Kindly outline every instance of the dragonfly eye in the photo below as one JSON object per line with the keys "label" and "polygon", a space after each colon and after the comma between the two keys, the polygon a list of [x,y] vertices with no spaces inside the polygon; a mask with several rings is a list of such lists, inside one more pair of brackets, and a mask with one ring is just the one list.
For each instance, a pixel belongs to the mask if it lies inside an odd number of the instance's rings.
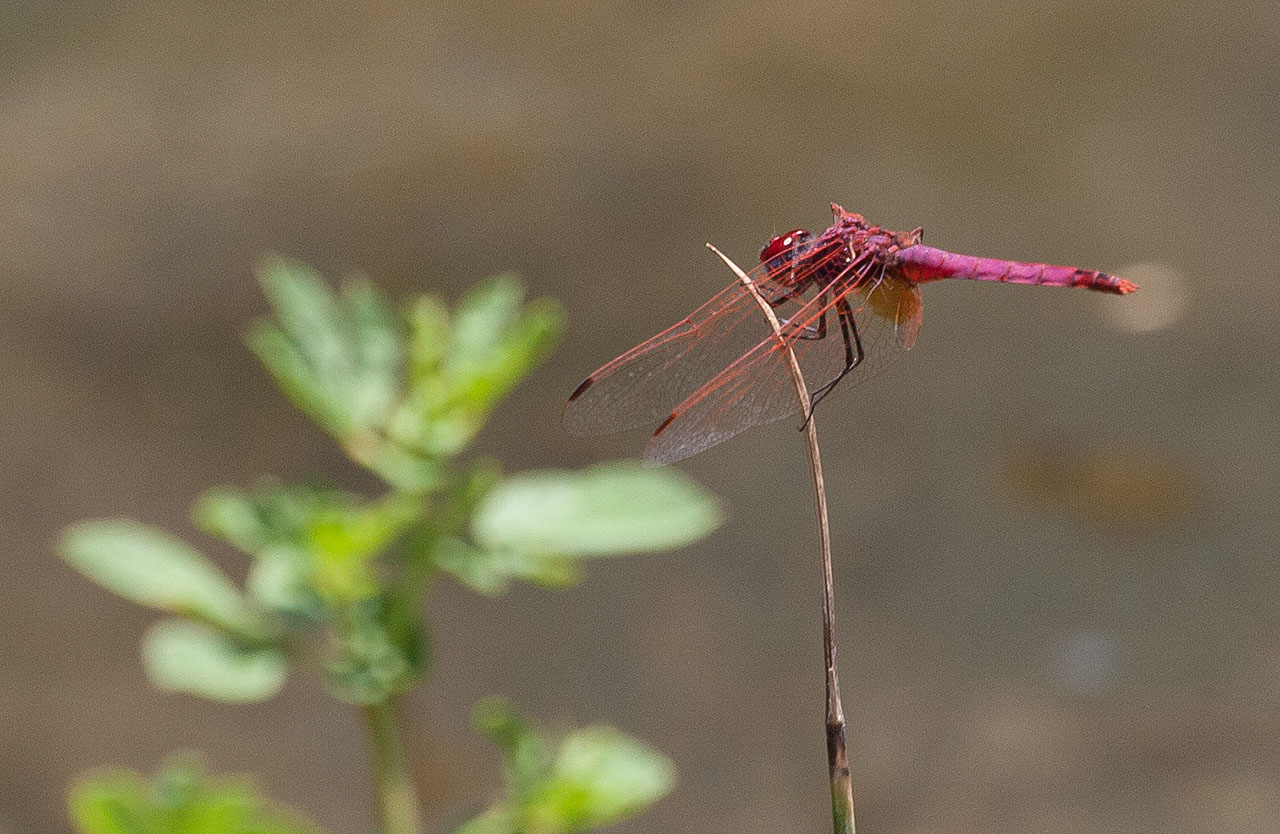
{"label": "dragonfly eye", "polygon": [[767,262],[795,246],[810,236],[810,232],[804,229],[795,229],[785,234],[773,237],[762,249],[760,253],[761,262]]}

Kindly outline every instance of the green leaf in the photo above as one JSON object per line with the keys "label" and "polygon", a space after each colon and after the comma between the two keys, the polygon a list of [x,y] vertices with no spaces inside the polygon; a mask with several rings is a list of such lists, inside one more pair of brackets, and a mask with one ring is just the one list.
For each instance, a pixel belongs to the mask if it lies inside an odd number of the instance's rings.
{"label": "green leaf", "polygon": [[384,296],[364,278],[345,281],[340,296],[333,293],[320,275],[303,263],[272,256],[259,264],[259,279],[274,309],[275,321],[259,321],[249,332],[248,343],[285,392],[303,412],[344,443],[363,434],[379,434],[400,395],[401,336],[399,326]]}
{"label": "green leaf", "polygon": [[289,545],[280,545],[263,549],[249,573],[246,588],[250,596],[264,608],[281,616],[292,626],[303,626],[322,621],[325,611],[324,601],[310,584],[311,568],[308,555]]}
{"label": "green leaf", "polygon": [[437,373],[449,343],[450,316],[447,307],[438,299],[427,294],[414,299],[405,312],[409,327],[408,356],[410,377],[414,379],[426,377]]}
{"label": "green leaf", "polygon": [[348,609],[349,622],[345,623],[332,648],[332,654],[325,665],[329,691],[337,698],[355,704],[379,703],[404,691],[413,681],[418,668],[412,655],[424,653],[425,647],[404,644],[404,634],[391,635],[378,617],[381,613],[378,600],[367,600]]}
{"label": "green leaf", "polygon": [[583,831],[613,824],[636,814],[666,795],[674,785],[674,768],[667,759],[648,746],[610,727],[594,726],[578,730],[569,735],[559,747],[549,779],[527,802],[524,814],[531,830]]}
{"label": "green leaf", "polygon": [[364,427],[381,427],[400,394],[402,335],[398,321],[384,295],[366,278],[350,278],[342,283],[341,307],[343,330],[351,373],[349,387],[356,422]]}
{"label": "green leaf", "polygon": [[269,300],[282,330],[298,348],[299,352],[316,371],[337,366],[343,361],[344,347],[342,343],[341,322],[336,300],[333,293],[319,273],[305,263],[277,256],[268,256],[259,263],[257,271],[261,285]]}
{"label": "green leaf", "polygon": [[493,407],[547,354],[558,338],[563,317],[558,305],[543,299],[524,305],[524,289],[512,276],[499,276],[482,283],[464,296],[451,318],[440,302],[423,298],[409,310],[410,336],[408,351],[410,374],[409,393],[388,424],[388,434],[398,443],[435,457],[451,457],[463,451],[486,421]]}
{"label": "green leaf", "polygon": [[515,278],[502,275],[482,283],[464,296],[453,315],[439,301],[424,296],[406,310],[407,330],[383,297],[366,279],[348,279],[335,294],[319,274],[304,264],[277,257],[265,259],[257,271],[276,318],[257,322],[247,335],[250,346],[293,402],[340,442],[349,456],[399,489],[424,494],[439,488],[444,478],[439,460],[462,453],[485,423],[494,406],[551,350],[561,332],[563,315],[558,305],[545,299],[524,304],[524,290]]}
{"label": "green leaf", "polygon": [[347,449],[349,456],[381,478],[394,488],[404,492],[422,495],[435,491],[445,481],[446,469],[440,460],[390,441],[384,442],[380,441],[363,451],[355,444],[348,444]]}
{"label": "green leaf", "polygon": [[466,530],[480,503],[485,497],[502,479],[501,465],[494,459],[482,458],[474,461],[463,471],[455,471],[450,479],[447,489],[442,490],[432,507],[432,522],[437,535],[451,534],[456,536]]}
{"label": "green leaf", "polygon": [[194,757],[175,757],[165,764],[152,782],[131,771],[108,769],[82,777],[71,789],[69,804],[73,821],[80,834],[319,834],[319,830],[290,811],[268,803],[246,779],[215,780],[206,776]]}
{"label": "green leaf", "polygon": [[288,579],[288,584],[305,586],[331,600],[352,599],[370,595],[374,581],[371,560],[392,544],[407,528],[423,517],[427,502],[416,494],[392,493],[378,501],[366,502],[346,493],[315,485],[285,486],[273,481],[262,481],[251,494],[228,486],[208,491],[197,504],[195,515],[198,523],[208,531],[263,559],[268,552],[274,559],[286,558],[287,562],[266,569],[266,583],[253,586],[256,591],[283,590],[271,580]]}
{"label": "green leaf", "polygon": [[334,377],[316,369],[297,345],[275,324],[265,320],[255,322],[246,334],[246,343],[267,369],[282,392],[305,414],[331,435],[344,439],[354,431],[354,422],[340,391],[333,383]]}
{"label": "green leaf", "polygon": [[473,710],[473,725],[498,745],[502,755],[507,794],[482,813],[455,830],[455,834],[568,834],[607,826],[633,816],[668,793],[674,784],[674,768],[668,760],[650,747],[610,727],[599,725],[576,730],[556,745],[515,711],[506,699],[492,698],[479,702]]}
{"label": "green leaf", "polygon": [[399,606],[400,599],[393,597],[388,597],[382,613],[382,624],[389,643],[394,647],[400,660],[404,665],[402,675],[404,681],[409,684],[422,677],[432,661],[432,649],[429,631],[419,617],[413,617],[411,612],[403,611]]}
{"label": "green leaf", "polygon": [[527,834],[519,826],[519,821],[512,809],[503,804],[497,804],[459,826],[453,830],[452,834]]}
{"label": "green leaf", "polygon": [[374,556],[394,540],[407,526],[420,518],[423,512],[422,503],[415,497],[392,494],[380,500],[365,504],[335,504],[317,513],[308,526],[308,540],[313,549],[327,559],[335,561],[366,560]]}
{"label": "green leaf", "polygon": [[197,525],[207,532],[224,540],[247,553],[255,553],[274,539],[269,523],[262,517],[262,510],[251,496],[242,490],[232,487],[216,487],[206,491],[197,501],[192,511],[192,516]]}
{"label": "green leaf", "polygon": [[304,546],[307,542],[310,529],[316,518],[332,511],[349,507],[356,502],[354,497],[321,483],[286,485],[272,478],[263,478],[249,492],[236,487],[216,487],[205,492],[197,502],[193,514],[196,523],[209,533],[225,540],[248,553],[256,555],[265,548],[280,545]]}
{"label": "green leaf", "polygon": [[509,700],[499,697],[490,697],[477,702],[472,711],[472,726],[498,747],[502,756],[504,777],[509,796],[519,800],[536,788],[545,780],[552,763],[550,746],[547,740],[529,721],[519,714]]}
{"label": "green leaf", "polygon": [[452,342],[447,361],[454,374],[461,377],[482,375],[508,377],[510,372],[538,359],[554,343],[561,319],[558,306],[548,301],[537,301],[522,309],[525,291],[518,279],[511,275],[498,275],[476,285],[462,297],[453,316]]}
{"label": "green leaf", "polygon": [[667,794],[675,783],[675,767],[660,753],[613,728],[597,726],[574,731],[561,745],[547,782],[526,803],[524,815],[531,830],[584,831],[610,825],[638,814]]}
{"label": "green leaf", "polygon": [[148,631],[143,644],[143,659],[152,683],[160,688],[187,693],[225,702],[249,702],[265,700],[278,692],[287,677],[287,666],[284,656],[275,648],[249,648],[238,645],[225,635],[193,622],[181,620],[167,620],[156,624]]}
{"label": "green leaf", "polygon": [[511,477],[489,492],[478,508],[471,528],[475,539],[482,548],[496,552],[550,553],[576,557],[601,556],[670,549],[695,541],[711,532],[721,522],[718,504],[694,482],[674,469],[646,469],[633,464],[611,464],[580,471],[536,471]]}
{"label": "green leaf", "polygon": [[505,592],[512,580],[523,580],[551,588],[565,588],[579,583],[582,578],[582,568],[571,559],[553,554],[512,550],[483,550],[472,546],[457,538],[448,537],[437,540],[433,558],[437,568],[476,592],[486,596],[497,596]]}
{"label": "green leaf", "polygon": [[539,299],[521,308],[525,290],[513,275],[500,275],[479,284],[464,296],[455,312],[451,344],[446,360],[447,374],[465,398],[486,411],[494,405],[549,353],[559,339],[564,315],[558,304],[546,299]]}
{"label": "green leaf", "polygon": [[72,788],[70,799],[70,812],[76,828],[83,834],[151,834],[163,831],[163,823],[150,797],[151,785],[140,775],[125,771],[103,773],[82,780]]}
{"label": "green leaf", "polygon": [[359,599],[371,594],[376,586],[372,560],[424,514],[425,506],[416,496],[393,493],[381,500],[366,504],[336,504],[315,515],[308,525],[307,549],[315,558],[315,587],[326,597],[337,600]]}
{"label": "green leaf", "polygon": [[237,588],[208,560],[188,545],[154,528],[129,520],[88,521],[69,528],[64,534],[61,544],[62,557],[79,571],[109,590],[140,604],[201,619],[237,632],[254,632],[261,625]]}

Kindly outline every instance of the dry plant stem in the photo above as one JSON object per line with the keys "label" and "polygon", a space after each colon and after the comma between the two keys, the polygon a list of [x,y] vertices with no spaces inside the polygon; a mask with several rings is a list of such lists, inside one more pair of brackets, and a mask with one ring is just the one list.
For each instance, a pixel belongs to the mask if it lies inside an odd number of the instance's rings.
{"label": "dry plant stem", "polygon": [[417,796],[407,771],[394,702],[384,701],[379,703],[369,704],[364,707],[367,731],[373,761],[375,786],[382,834],[421,834],[420,815]]}
{"label": "dry plant stem", "polygon": [[[855,834],[854,803],[846,737],[846,725],[841,701],[835,644],[833,576],[827,502],[812,404],[797,357],[788,345],[786,352],[801,409],[806,418],[804,428],[814,487],[818,518],[823,582],[822,602],[824,653],[826,668],[826,731],[834,833],[839,834]],[[707,244],[708,248],[723,260],[752,294],[772,328],[780,344],[786,345],[777,316],[748,275],[713,245]]]}

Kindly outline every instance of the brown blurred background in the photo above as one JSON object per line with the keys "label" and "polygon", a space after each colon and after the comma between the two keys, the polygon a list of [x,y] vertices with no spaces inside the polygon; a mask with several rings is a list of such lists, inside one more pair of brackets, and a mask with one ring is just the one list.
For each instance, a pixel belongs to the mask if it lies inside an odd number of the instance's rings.
{"label": "brown blurred background", "polygon": [[[362,268],[395,293],[457,292],[488,273],[513,269],[570,311],[567,342],[495,419],[481,446],[513,470],[638,455],[643,434],[583,441],[561,435],[559,406],[584,373],[691,310],[731,278],[701,247],[709,239],[746,264],[774,232],[826,224],[832,199],[892,228],[924,225],[929,243],[976,254],[1062,262],[1129,274],[1145,286],[1132,298],[954,282],[925,290],[926,324],[917,349],[892,373],[832,397],[820,413],[835,522],[840,641],[861,829],[872,834],[1280,832],[1280,622],[1275,489],[1280,485],[1275,252],[1280,176],[1280,5],[1133,2],[687,3],[145,3],[5,3],[0,22],[0,366],[5,562],[0,664],[0,827],[11,832],[67,832],[63,792],[72,774],[106,762],[150,769],[171,749],[202,748],[218,771],[257,771],[265,788],[339,834],[373,829],[359,719],[302,678],[266,706],[230,707],[155,692],[144,682],[136,644],[151,616],[79,579],[51,551],[58,528],[82,517],[129,515],[195,537],[186,508],[207,485],[328,471],[353,490],[374,486],[280,397],[240,341],[247,320],[265,310],[250,265],[268,248],[305,259],[330,274]],[[670,753],[682,773],[677,793],[618,832],[820,832],[829,829],[823,738],[818,577],[803,449],[792,427],[779,423],[696,458],[683,467],[724,498],[731,519],[716,537],[682,552],[595,564],[585,585],[564,593],[522,588],[495,602],[443,584],[432,597],[438,671],[410,703],[420,781],[433,819],[486,798],[497,780],[492,752],[466,729],[470,703],[498,692],[556,724],[609,720]],[[241,561],[197,537],[234,570]]]}

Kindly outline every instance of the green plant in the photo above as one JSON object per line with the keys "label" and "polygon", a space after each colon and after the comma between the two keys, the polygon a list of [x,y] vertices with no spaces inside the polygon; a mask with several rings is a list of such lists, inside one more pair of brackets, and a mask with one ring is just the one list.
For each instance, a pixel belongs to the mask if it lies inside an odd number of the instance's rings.
{"label": "green plant", "polygon": [[[494,460],[465,458],[472,441],[503,397],[547,355],[560,333],[560,309],[548,301],[525,302],[522,287],[510,276],[491,279],[465,295],[452,310],[433,297],[418,297],[397,313],[369,281],[349,278],[336,293],[307,266],[275,257],[258,271],[276,317],[255,323],[247,341],[285,393],[356,461],[380,477],[387,488],[376,496],[357,496],[321,481],[293,485],[266,478],[251,489],[216,487],[197,500],[193,515],[199,527],[251,557],[243,590],[191,545],[150,526],[127,520],[91,521],[66,530],[60,551],[82,573],[120,596],[173,615],[153,625],[142,642],[148,677],[161,688],[232,702],[254,702],[274,696],[297,666],[314,669],[334,696],[365,711],[383,828],[389,834],[421,831],[417,798],[407,770],[395,701],[431,668],[430,642],[423,612],[430,583],[447,576],[486,596],[497,596],[513,581],[558,588],[579,582],[585,559],[676,547],[707,534],[718,522],[717,506],[700,488],[676,472],[616,463],[580,471],[541,471],[505,476]],[[556,741],[537,731],[499,701],[477,707],[477,726],[503,750],[506,792],[494,805],[458,829],[459,834],[546,834],[590,830],[632,815],[665,794],[672,769],[660,755],[608,727],[591,727]],[[230,795],[189,764],[166,767],[149,787],[136,775],[111,774],[80,785],[73,801],[76,820],[86,834],[287,830],[283,823],[254,825],[213,814],[196,826],[175,822],[174,802]],[[245,809],[258,801],[242,791],[232,804]]]}
{"label": "green plant", "polygon": [[163,766],[152,781],[126,770],[104,770],[86,776],[72,786],[70,801],[71,815],[78,829],[86,834],[271,834],[319,834],[319,829],[290,812],[271,806],[247,780],[209,778],[194,756],[173,757]]}

